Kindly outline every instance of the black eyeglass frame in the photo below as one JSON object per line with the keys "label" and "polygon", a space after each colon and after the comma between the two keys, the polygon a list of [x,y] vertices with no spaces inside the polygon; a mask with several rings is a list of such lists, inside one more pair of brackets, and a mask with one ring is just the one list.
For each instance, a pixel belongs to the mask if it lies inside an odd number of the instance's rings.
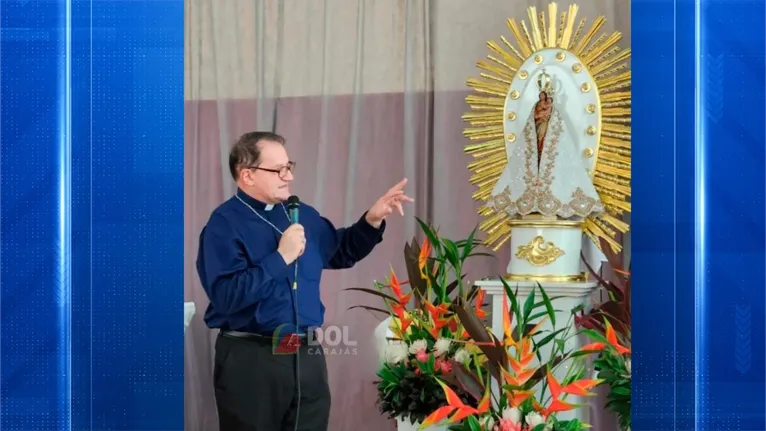
{"label": "black eyeglass frame", "polygon": [[265,168],[257,166],[250,166],[246,168],[250,169],[259,170],[274,173],[276,173],[280,179],[284,180],[288,173],[292,172],[296,165],[296,162],[290,161],[288,164],[278,169],[273,169]]}

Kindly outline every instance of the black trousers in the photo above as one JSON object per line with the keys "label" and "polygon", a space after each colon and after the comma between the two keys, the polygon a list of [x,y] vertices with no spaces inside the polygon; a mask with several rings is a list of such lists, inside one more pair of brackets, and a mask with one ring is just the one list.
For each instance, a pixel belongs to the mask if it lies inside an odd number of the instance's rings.
{"label": "black trousers", "polygon": [[[327,376],[327,369],[324,355],[319,347],[302,345],[296,353],[274,353],[271,339],[238,338],[219,334],[216,343],[214,379],[215,392],[219,419],[220,431],[293,431],[297,420],[299,431],[327,431],[331,400]],[[298,359],[300,370],[300,388],[296,378],[296,363]]]}

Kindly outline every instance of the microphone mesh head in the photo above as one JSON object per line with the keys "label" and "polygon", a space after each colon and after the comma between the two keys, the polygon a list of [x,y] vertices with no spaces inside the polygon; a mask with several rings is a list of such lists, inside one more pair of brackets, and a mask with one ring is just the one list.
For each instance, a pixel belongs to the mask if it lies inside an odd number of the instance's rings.
{"label": "microphone mesh head", "polygon": [[300,202],[299,198],[297,196],[293,195],[288,198],[287,202],[288,208],[296,208],[299,206]]}

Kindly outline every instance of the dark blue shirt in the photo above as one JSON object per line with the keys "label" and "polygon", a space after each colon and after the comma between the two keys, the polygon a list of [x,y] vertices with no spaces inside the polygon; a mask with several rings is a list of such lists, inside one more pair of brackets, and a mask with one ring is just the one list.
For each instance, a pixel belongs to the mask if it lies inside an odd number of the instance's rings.
{"label": "dark blue shirt", "polygon": [[[385,223],[378,229],[367,223],[363,217],[349,228],[336,229],[330,221],[323,217],[312,207],[302,203],[299,211],[299,221],[304,227],[307,244],[304,253],[297,261],[297,290],[293,292],[292,285],[295,278],[295,263],[287,265],[277,250],[281,234],[256,214],[254,210],[283,233],[291,223],[282,204],[276,205],[268,211],[265,204],[238,190],[237,195],[220,205],[213,213],[200,235],[197,268],[202,285],[210,301],[204,317],[206,324],[211,328],[271,335],[276,330],[295,330],[295,303],[297,298],[298,326],[301,331],[323,325],[325,307],[320,298],[320,280],[323,269],[349,269],[369,254],[382,239]],[[252,209],[239,200],[237,196],[249,205]]]}

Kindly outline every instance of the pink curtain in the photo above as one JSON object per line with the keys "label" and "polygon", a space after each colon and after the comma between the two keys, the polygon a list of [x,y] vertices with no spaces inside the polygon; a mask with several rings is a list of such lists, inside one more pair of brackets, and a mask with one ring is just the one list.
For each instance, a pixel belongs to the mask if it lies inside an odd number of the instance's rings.
{"label": "pink curtain", "polygon": [[[195,271],[198,236],[212,210],[236,190],[227,171],[228,149],[240,134],[254,130],[274,130],[287,138],[290,157],[297,162],[294,192],[339,226],[352,223],[386,190],[405,176],[409,179],[408,192],[418,200],[408,208],[405,217],[391,217],[384,240],[370,257],[351,270],[324,273],[322,285],[327,324],[349,326],[351,339],[358,342],[357,355],[330,355],[328,364],[333,401],[331,424],[332,431],[393,430],[396,425],[379,414],[376,403],[372,332],[381,318],[349,307],[359,304],[377,305],[375,300],[362,294],[343,291],[349,287],[372,287],[372,281],[384,278],[390,267],[403,274],[402,254],[404,243],[417,234],[415,216],[434,222],[447,237],[464,238],[479,222],[467,167],[471,157],[464,155],[461,116],[466,110],[464,80],[476,74],[475,62],[487,55],[486,41],[509,33],[505,25],[506,17],[526,18],[526,4],[496,0],[472,0],[470,9],[463,0],[258,0],[187,0],[185,139],[185,299],[196,303],[197,313],[185,335],[186,431],[218,431],[212,387],[213,332],[206,328],[201,318],[208,303]],[[609,25],[628,33],[630,4],[619,0],[580,2],[582,16],[606,15]],[[503,273],[508,260],[508,250],[502,248],[495,259],[477,258],[467,271],[471,280]]]}

